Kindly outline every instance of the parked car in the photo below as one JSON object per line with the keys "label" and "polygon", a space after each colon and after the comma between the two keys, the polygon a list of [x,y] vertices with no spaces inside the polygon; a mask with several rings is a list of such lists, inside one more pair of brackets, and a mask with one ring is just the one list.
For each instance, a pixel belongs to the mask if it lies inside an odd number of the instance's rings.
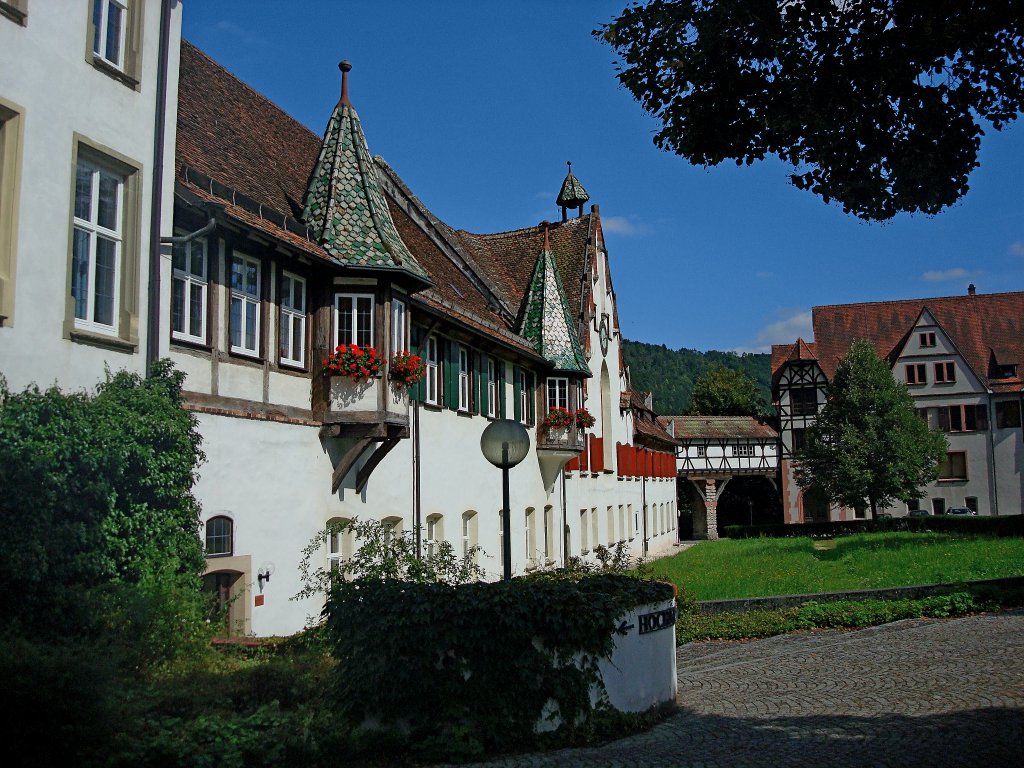
{"label": "parked car", "polygon": [[924,509],[918,509],[916,510],[911,510],[909,513],[909,517],[929,517],[930,513]]}
{"label": "parked car", "polygon": [[951,516],[974,516],[978,514],[976,512],[966,507],[953,507],[946,510],[945,514]]}

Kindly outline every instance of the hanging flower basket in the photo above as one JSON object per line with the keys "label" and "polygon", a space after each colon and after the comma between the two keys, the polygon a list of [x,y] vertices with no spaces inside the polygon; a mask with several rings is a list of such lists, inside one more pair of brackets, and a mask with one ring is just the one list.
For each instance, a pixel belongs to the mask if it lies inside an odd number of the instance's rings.
{"label": "hanging flower basket", "polygon": [[389,375],[392,381],[402,386],[408,387],[416,384],[424,377],[425,367],[421,357],[405,351],[395,354],[390,362]]}
{"label": "hanging flower basket", "polygon": [[583,430],[591,428],[595,425],[596,421],[593,415],[585,408],[580,408],[574,413],[575,423],[578,429]]}
{"label": "hanging flower basket", "polygon": [[355,344],[348,345],[342,344],[337,347],[323,362],[325,374],[341,376],[357,381],[366,381],[381,374],[384,361],[382,355],[373,347],[360,347]]}
{"label": "hanging flower basket", "polygon": [[573,422],[574,417],[567,409],[560,407],[554,407],[549,410],[541,425],[544,429],[553,430],[565,429],[570,426]]}

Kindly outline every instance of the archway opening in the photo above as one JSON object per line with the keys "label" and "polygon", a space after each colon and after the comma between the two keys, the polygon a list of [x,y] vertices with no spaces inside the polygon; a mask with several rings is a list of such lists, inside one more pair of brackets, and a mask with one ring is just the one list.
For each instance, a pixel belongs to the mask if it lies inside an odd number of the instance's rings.
{"label": "archway opening", "polygon": [[775,487],[767,477],[759,476],[734,476],[727,482],[718,499],[717,510],[717,521],[719,536],[725,536],[725,527],[737,525],[766,525],[783,523],[783,511],[781,501]]}

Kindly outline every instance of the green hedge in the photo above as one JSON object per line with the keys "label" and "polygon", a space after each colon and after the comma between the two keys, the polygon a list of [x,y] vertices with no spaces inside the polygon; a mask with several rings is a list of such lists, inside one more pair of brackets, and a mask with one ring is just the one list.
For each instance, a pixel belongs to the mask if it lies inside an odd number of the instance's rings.
{"label": "green hedge", "polygon": [[337,662],[332,694],[340,713],[372,730],[388,731],[397,741],[415,746],[419,756],[450,755],[452,743],[462,744],[465,756],[537,744],[534,728],[539,718],[553,714],[548,701],[556,701],[561,741],[593,726],[591,715],[608,709],[591,703],[591,685],[598,684],[597,659],[611,653],[616,619],[635,606],[673,598],[672,586],[619,575],[588,575],[575,580],[539,578],[456,586],[388,581],[344,581],[333,585],[325,610],[330,648]]}
{"label": "green hedge", "polygon": [[746,526],[726,526],[724,530],[725,536],[732,539],[753,538],[780,538],[801,537],[826,538],[868,532],[887,532],[896,531],[953,533],[1007,537],[1024,537],[1024,515],[994,517],[990,516],[956,517],[946,516],[884,518],[873,520],[863,520]]}

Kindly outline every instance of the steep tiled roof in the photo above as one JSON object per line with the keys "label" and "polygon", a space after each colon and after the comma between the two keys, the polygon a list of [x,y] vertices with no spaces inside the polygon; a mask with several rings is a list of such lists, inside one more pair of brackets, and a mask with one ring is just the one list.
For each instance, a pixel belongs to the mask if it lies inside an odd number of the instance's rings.
{"label": "steep tiled roof", "polygon": [[772,345],[771,352],[771,371],[774,378],[785,363],[795,360],[816,360],[815,344],[805,342],[802,338],[798,338],[796,342],[791,344]]}
{"label": "steep tiled roof", "polygon": [[326,252],[340,264],[389,271],[402,271],[426,279],[426,273],[409,251],[397,232],[380,185],[377,168],[370,155],[358,115],[347,99],[347,77],[351,65],[343,61],[343,95],[333,112],[327,126],[319,155],[311,175],[302,217]]}
{"label": "steep tiled roof", "polygon": [[[456,234],[461,244],[487,272],[499,289],[509,305],[521,313],[523,306],[523,298],[527,293],[535,264],[538,246],[542,242],[543,228],[538,226],[495,234],[473,234],[459,229]],[[574,319],[578,318],[581,308],[582,281],[585,275],[587,245],[591,216],[587,215],[576,219],[550,225],[550,246],[562,277],[568,305]]]}
{"label": "steep tiled roof", "polygon": [[[182,40],[176,159],[178,188],[199,201],[223,206],[223,215],[285,245],[324,261],[338,263],[317,241],[314,230],[300,221],[308,183],[322,150],[321,139],[189,43]],[[384,161],[377,157],[361,167],[375,167],[388,217],[393,223],[397,239],[434,283],[416,295],[414,302],[518,351],[525,357],[541,360],[531,343],[515,331],[522,310],[539,239],[537,227],[492,235],[461,234],[437,219],[413,195]],[[586,252],[589,216],[552,227],[551,247],[566,282],[566,293],[575,318]],[[411,200],[419,219],[415,220],[404,206]],[[467,246],[486,241],[487,248]]]}
{"label": "steep tiled roof", "polygon": [[567,162],[569,169],[556,200],[556,205],[569,208],[576,208],[583,205],[590,199],[588,194],[579,181],[573,174],[571,168],[571,162]]}
{"label": "steep tiled roof", "polygon": [[181,46],[176,146],[176,154],[179,161],[263,204],[298,219],[301,215],[308,180],[322,145],[320,138],[260,94],[246,85],[184,39]]}
{"label": "steep tiled roof", "polygon": [[657,421],[644,418],[634,418],[634,442],[663,449],[671,449],[680,445],[680,441],[669,434]]}
{"label": "steep tiled roof", "polygon": [[754,417],[740,416],[659,416],[658,422],[679,440],[710,438],[774,439],[778,438],[778,432],[768,420]]}
{"label": "steep tiled roof", "polygon": [[559,371],[590,374],[589,367],[582,351],[573,316],[568,307],[564,288],[549,242],[549,226],[544,227],[544,244],[537,257],[526,299],[520,333],[531,341],[538,352]]}
{"label": "steep tiled roof", "polygon": [[[846,354],[853,340],[864,339],[871,343],[880,357],[892,360],[922,313],[928,311],[947,335],[982,382],[990,385],[990,363],[1024,365],[1024,292],[967,295],[922,299],[814,307],[812,314],[816,355],[823,372],[831,379],[838,362]],[[999,387],[1006,387],[1005,381],[999,380]]]}

